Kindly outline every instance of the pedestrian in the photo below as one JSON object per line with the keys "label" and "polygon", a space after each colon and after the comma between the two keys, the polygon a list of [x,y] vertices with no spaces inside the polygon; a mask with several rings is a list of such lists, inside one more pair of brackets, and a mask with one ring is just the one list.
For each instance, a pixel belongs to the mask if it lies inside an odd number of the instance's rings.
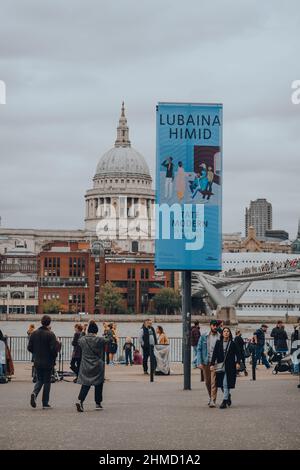
{"label": "pedestrian", "polygon": [[[243,371],[245,376],[248,376],[248,373],[246,369],[246,362],[244,346],[245,348],[245,342],[239,329],[237,329],[235,333],[234,343],[235,343],[238,349],[241,360],[241,364],[243,366],[239,368],[242,373]],[[237,375],[239,375],[239,369],[237,372]]]}
{"label": "pedestrian", "polygon": [[123,351],[125,351],[125,359],[126,365],[127,367],[129,363],[129,361],[131,366],[133,365],[132,352],[133,351],[134,353],[135,349],[135,346],[134,346],[132,338],[128,336],[127,338],[126,336],[125,342],[123,347]]}
{"label": "pedestrian", "polygon": [[193,349],[194,358],[193,359],[193,368],[197,368],[197,347],[199,339],[201,335],[199,323],[199,321],[195,319],[194,324],[191,330],[191,345]]}
{"label": "pedestrian", "polygon": [[224,321],[222,320],[217,320],[217,330],[220,335],[221,335],[224,327]]}
{"label": "pedestrian", "polygon": [[[103,336],[105,340],[108,340],[109,334],[110,333],[108,333],[110,329],[107,322],[104,322],[103,325]],[[104,359],[106,364],[109,365],[109,342],[107,341],[105,341],[105,347],[104,345],[105,351],[105,359]]]}
{"label": "pedestrian", "polygon": [[5,339],[1,330],[0,331],[0,383],[7,383],[6,370],[6,348]]}
{"label": "pedestrian", "polygon": [[170,344],[169,343],[169,340],[167,336],[164,331],[162,326],[157,326],[156,332],[157,336],[157,344],[166,345]]}
{"label": "pedestrian", "polygon": [[281,328],[282,323],[283,324],[282,320],[278,320],[276,325],[272,330],[270,335],[274,340],[274,347],[277,353],[277,346],[278,338],[278,334]]}
{"label": "pedestrian", "polygon": [[291,336],[291,349],[290,353],[291,353],[293,360],[293,370],[294,374],[299,374],[300,372],[300,366],[299,368],[300,360],[300,318],[298,318],[298,323],[294,325],[294,330]]}
{"label": "pedestrian", "polygon": [[116,325],[115,325],[111,323],[108,326],[108,330],[107,334],[108,342],[109,361],[109,365],[115,365],[114,358],[118,348],[118,338],[116,332]]}
{"label": "pedestrian", "polygon": [[157,339],[155,331],[152,325],[152,321],[150,319],[146,319],[143,324],[139,334],[139,342],[141,345],[143,353],[143,366],[144,374],[148,374],[148,362],[149,356],[153,363],[153,367],[155,371],[156,363],[154,353],[154,347],[157,343]]}
{"label": "pedestrian", "polygon": [[78,412],[84,412],[83,404],[87,396],[91,386],[95,386],[95,409],[98,410],[102,409],[104,376],[104,350],[105,338],[97,336],[98,331],[98,327],[94,321],[90,321],[88,327],[86,336],[81,336],[78,342],[82,352],[79,373],[77,383],[82,385],[81,387],[76,406]]}
{"label": "pedestrian", "polygon": [[170,351],[169,340],[167,336],[164,331],[162,326],[158,326],[156,329],[157,339],[157,344],[154,348],[154,353],[156,365],[155,366],[155,375],[170,375],[170,368],[169,357]]}
{"label": "pedestrian", "polygon": [[[230,390],[235,388],[236,380],[236,372],[240,367],[240,361],[241,359],[238,348],[233,340],[230,328],[224,327],[220,338],[216,342],[212,358],[211,370],[215,370],[215,364],[217,363],[217,370],[216,375],[217,387],[223,389],[223,400],[220,406],[220,409],[224,409],[228,406],[230,407],[232,403]],[[218,366],[221,365],[220,369]]]}
{"label": "pedestrian", "polygon": [[74,327],[75,331],[72,342],[73,349],[71,361],[70,365],[70,369],[74,372],[76,376],[73,382],[76,383],[77,381],[79,370],[81,358],[81,349],[79,345],[79,340],[81,336],[83,331],[83,327],[81,323],[76,323]]}
{"label": "pedestrian", "polygon": [[30,399],[30,403],[33,408],[36,408],[36,400],[40,391],[43,387],[42,404],[44,410],[52,408],[49,402],[51,383],[51,375],[57,354],[57,342],[55,334],[50,329],[51,317],[47,315],[44,315],[41,320],[41,327],[34,331],[30,336],[28,346],[28,351],[34,355],[34,365],[36,369],[37,377],[37,382],[36,382]]}
{"label": "pedestrian", "polygon": [[35,326],[34,324],[30,324],[27,331],[27,336],[30,337],[30,336],[33,332],[34,330],[35,332]]}
{"label": "pedestrian", "polygon": [[220,335],[217,330],[218,328],[218,324],[217,320],[210,320],[210,330],[204,334],[201,335],[198,342],[197,351],[197,367],[203,371],[204,378],[208,393],[209,398],[208,405],[211,409],[216,407],[217,390],[216,381],[216,374],[215,370],[210,368],[211,365],[214,348],[217,341],[220,337]]}
{"label": "pedestrian", "polygon": [[276,327],[272,329],[271,335],[274,339],[274,346],[277,353],[281,353],[284,355],[287,353],[288,349],[288,343],[287,345],[288,336],[285,330],[285,326],[281,320],[280,319],[277,323]]}
{"label": "pedestrian", "polygon": [[268,370],[271,367],[267,359],[264,351],[265,345],[265,335],[267,331],[268,327],[266,324],[262,324],[260,328],[254,332],[255,354],[254,364],[254,368],[256,367],[257,363],[257,361],[262,360],[262,362]]}
{"label": "pedestrian", "polygon": [[[32,382],[35,383],[36,383],[37,380],[36,371],[34,364],[34,357],[33,353],[31,358],[32,368]],[[35,326],[34,324],[30,324],[27,331],[27,336],[28,342],[31,335],[35,330]]]}

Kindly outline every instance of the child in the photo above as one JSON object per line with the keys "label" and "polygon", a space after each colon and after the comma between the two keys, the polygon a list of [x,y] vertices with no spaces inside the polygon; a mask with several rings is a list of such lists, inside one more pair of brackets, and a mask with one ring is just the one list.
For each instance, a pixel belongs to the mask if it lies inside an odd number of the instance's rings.
{"label": "child", "polygon": [[123,349],[125,352],[125,356],[126,366],[128,366],[128,361],[130,361],[130,365],[132,366],[133,365],[132,354],[132,348],[134,352],[135,351],[135,347],[133,343],[133,341],[131,337],[126,337],[124,347],[123,345]]}

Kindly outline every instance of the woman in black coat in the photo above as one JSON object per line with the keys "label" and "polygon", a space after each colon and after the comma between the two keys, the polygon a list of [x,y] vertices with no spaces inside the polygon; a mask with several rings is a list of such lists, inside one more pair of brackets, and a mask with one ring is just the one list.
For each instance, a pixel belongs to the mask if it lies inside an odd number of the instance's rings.
{"label": "woman in black coat", "polygon": [[235,388],[236,378],[236,371],[240,366],[240,362],[241,358],[239,350],[233,340],[231,330],[227,327],[225,327],[222,332],[220,339],[217,341],[213,352],[211,369],[213,369],[215,363],[223,363],[225,358],[225,372],[216,372],[217,387],[222,388],[224,393],[222,404],[220,406],[221,410],[231,405],[231,398],[230,389]]}

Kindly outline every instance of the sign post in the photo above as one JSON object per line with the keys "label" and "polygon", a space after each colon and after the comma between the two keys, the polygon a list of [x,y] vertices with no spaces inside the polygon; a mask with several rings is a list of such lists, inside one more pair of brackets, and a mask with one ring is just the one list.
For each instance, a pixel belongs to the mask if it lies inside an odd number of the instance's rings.
{"label": "sign post", "polygon": [[183,357],[184,379],[184,390],[191,390],[191,271],[183,271],[182,276],[182,310],[183,332]]}
{"label": "sign post", "polygon": [[156,206],[156,226],[155,265],[157,271],[182,271],[182,301],[184,389],[188,391],[191,387],[191,271],[220,271],[222,267],[221,255],[222,251],[221,207],[222,201],[222,104],[158,103],[157,110]]}

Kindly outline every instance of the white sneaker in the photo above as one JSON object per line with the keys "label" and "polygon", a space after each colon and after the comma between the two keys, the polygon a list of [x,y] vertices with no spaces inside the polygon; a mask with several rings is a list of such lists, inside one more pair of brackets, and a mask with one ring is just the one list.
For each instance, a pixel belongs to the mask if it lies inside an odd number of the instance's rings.
{"label": "white sneaker", "polygon": [[209,406],[211,408],[215,408],[216,406],[216,404],[215,400],[211,400]]}

